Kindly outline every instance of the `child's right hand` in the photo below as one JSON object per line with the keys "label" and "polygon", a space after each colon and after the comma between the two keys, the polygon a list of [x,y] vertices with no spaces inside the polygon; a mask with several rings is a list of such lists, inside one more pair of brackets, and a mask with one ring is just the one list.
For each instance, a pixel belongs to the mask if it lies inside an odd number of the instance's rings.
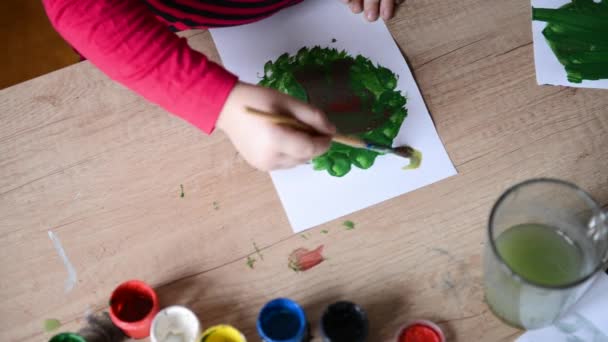
{"label": "child's right hand", "polygon": [[[230,93],[217,121],[217,126],[227,134],[236,148],[249,163],[256,168],[265,171],[292,167],[306,162],[323,153],[330,147],[331,137],[336,131],[335,126],[328,121],[326,117],[321,111],[310,105],[275,90],[239,82]],[[314,128],[325,135],[315,136],[270,122],[260,117],[247,113],[246,106],[273,113],[292,116]]]}

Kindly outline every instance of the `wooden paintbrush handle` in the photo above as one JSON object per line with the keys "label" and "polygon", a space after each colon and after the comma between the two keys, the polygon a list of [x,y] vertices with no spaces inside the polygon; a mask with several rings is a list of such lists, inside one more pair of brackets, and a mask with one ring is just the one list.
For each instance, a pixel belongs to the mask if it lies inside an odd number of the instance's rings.
{"label": "wooden paintbrush handle", "polygon": [[[264,118],[276,124],[283,125],[312,134],[318,135],[322,134],[312,127],[307,125],[292,117],[275,114],[249,107],[246,107],[246,111],[251,114]],[[365,148],[366,146],[365,142],[360,138],[337,134],[331,137],[333,141],[353,147],[358,148]]]}
{"label": "wooden paintbrush handle", "polygon": [[246,111],[250,114],[252,114],[262,118],[264,118],[273,123],[286,126],[312,134],[318,135],[320,133],[312,127],[292,117],[280,115],[263,111],[250,107],[246,107]]}
{"label": "wooden paintbrush handle", "polygon": [[339,143],[353,147],[358,148],[366,148],[366,144],[362,139],[355,137],[337,134],[332,137],[332,141]]}

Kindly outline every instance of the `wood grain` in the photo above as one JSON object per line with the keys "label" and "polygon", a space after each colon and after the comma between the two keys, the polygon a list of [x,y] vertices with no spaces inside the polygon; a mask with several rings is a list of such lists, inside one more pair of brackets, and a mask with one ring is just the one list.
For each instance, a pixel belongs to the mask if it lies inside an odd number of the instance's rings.
{"label": "wood grain", "polygon": [[[221,132],[207,136],[111,81],[85,62],[0,91],[0,274],[0,341],[40,341],[51,336],[41,328],[46,317],[62,320],[62,330],[78,330],[86,311],[105,310],[110,291],[120,282],[136,277],[157,286],[163,304],[184,303],[198,312],[204,326],[221,322],[234,324],[255,341],[254,319],[262,303],[276,296],[288,296],[303,303],[312,322],[317,322],[322,308],[332,300],[347,299],[360,303],[369,313],[372,324],[371,341],[390,341],[399,325],[412,318],[434,319],[444,328],[450,341],[512,341],[519,333],[494,318],[483,302],[481,261],[486,223],[491,205],[503,190],[517,181],[539,176],[556,177],[574,182],[591,192],[602,205],[608,204],[608,98],[605,91],[535,85],[528,0],[464,0],[457,2],[421,0],[407,2],[388,25],[409,61],[441,137],[460,175],[347,216],[357,227],[347,232],[338,219],[311,230],[309,239],[293,235],[269,177],[248,167]],[[305,273],[295,273],[286,266],[289,253],[299,247],[313,248],[323,243],[328,260]],[[65,270],[48,237],[47,230],[55,231],[79,275],[75,290],[64,294]],[[217,60],[217,54],[207,32],[186,32],[192,46]],[[254,241],[265,257],[249,269],[245,257],[254,253]],[[180,183],[186,195],[180,198]]]}

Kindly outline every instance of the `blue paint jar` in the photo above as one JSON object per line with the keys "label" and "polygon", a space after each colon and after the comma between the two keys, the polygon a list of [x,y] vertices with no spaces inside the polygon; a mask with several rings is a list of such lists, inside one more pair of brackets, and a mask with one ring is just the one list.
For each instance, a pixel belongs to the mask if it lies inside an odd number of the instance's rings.
{"label": "blue paint jar", "polygon": [[308,340],[308,323],[303,309],[294,301],[284,298],[278,298],[267,303],[261,310],[257,322],[257,328],[260,338],[265,342],[304,342]]}

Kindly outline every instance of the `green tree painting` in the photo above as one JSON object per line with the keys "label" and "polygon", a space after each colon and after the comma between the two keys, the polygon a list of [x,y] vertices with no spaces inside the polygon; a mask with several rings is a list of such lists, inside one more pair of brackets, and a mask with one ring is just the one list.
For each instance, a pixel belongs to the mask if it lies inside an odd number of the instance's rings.
{"label": "green tree painting", "polygon": [[[316,46],[312,48],[302,48],[295,55],[283,54],[274,61],[268,61],[264,67],[264,75],[259,85],[275,89],[317,106],[324,111],[342,134],[354,135],[376,144],[390,146],[397,135],[403,122],[407,115],[406,105],[406,97],[396,90],[397,76],[390,70],[379,65],[375,65],[367,58],[361,55],[351,56],[344,51]],[[312,160],[313,168],[319,171],[327,171],[331,176],[342,177],[350,171],[353,165],[361,169],[370,169],[379,153],[356,148],[333,142],[331,148],[324,154]]]}

